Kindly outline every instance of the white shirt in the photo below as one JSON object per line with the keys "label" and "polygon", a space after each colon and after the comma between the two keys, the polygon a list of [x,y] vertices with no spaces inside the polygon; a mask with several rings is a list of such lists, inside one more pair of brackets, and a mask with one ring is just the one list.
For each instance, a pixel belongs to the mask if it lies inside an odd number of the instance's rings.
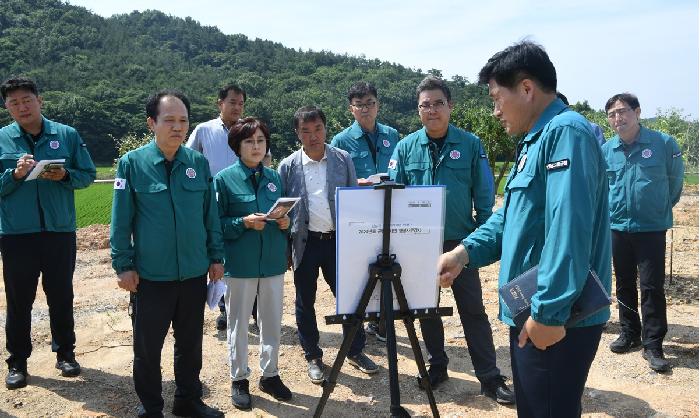
{"label": "white shirt", "polygon": [[210,167],[211,175],[214,176],[220,171],[236,162],[238,158],[228,144],[228,130],[220,117],[215,119],[201,123],[195,127],[186,144],[186,147],[196,150],[202,153],[208,161]]}
{"label": "white shirt", "polygon": [[326,180],[327,162],[327,157],[325,153],[320,161],[315,161],[307,156],[302,148],[302,161],[305,185],[308,197],[308,203],[309,221],[308,230],[318,232],[330,232],[335,230],[328,199],[328,193]]}

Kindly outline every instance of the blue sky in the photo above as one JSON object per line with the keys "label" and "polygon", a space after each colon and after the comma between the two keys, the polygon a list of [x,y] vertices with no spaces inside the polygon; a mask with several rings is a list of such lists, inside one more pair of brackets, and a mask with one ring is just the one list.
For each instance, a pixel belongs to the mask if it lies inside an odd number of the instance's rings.
{"label": "blue sky", "polygon": [[643,117],[655,116],[657,109],[681,108],[685,114],[698,118],[698,62],[698,2],[688,0],[659,1],[603,0],[573,1],[539,0],[484,2],[463,1],[421,2],[412,0],[354,1],[313,0],[301,2],[259,0],[254,2],[207,0],[188,1],[178,0],[68,0],[71,4],[83,6],[104,17],[136,10],[156,9],[173,16],[190,17],[205,25],[216,26],[225,34],[241,33],[251,38],[267,39],[295,48],[329,51],[383,60],[426,71],[433,68],[441,70],[447,78],[459,73],[473,82],[480,68],[494,53],[525,37],[544,45],[557,69],[560,90],[573,102],[587,100],[595,109],[602,109],[607,98],[616,93],[628,91],[639,95]]}

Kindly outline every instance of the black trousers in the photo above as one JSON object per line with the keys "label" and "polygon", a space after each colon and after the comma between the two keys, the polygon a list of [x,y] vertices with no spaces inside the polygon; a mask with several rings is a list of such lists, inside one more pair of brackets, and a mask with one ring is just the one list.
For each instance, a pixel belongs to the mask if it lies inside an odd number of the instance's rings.
{"label": "black trousers", "polygon": [[[323,240],[309,235],[301,263],[294,272],[294,280],[296,292],[295,313],[299,339],[307,361],[322,358],[323,352],[319,345],[319,335],[314,304],[316,297],[319,268],[322,270],[323,276],[335,297],[336,289],[336,258],[334,240]],[[363,327],[360,327],[354,338],[348,353],[349,356],[355,356],[363,350],[366,342],[366,337]],[[350,329],[350,325],[343,325],[343,335],[345,336]]]}
{"label": "black trousers", "polygon": [[[491,327],[483,302],[481,285],[478,270],[465,268],[455,280],[451,286],[470,355],[476,376],[481,382],[500,375],[500,371],[496,364],[496,356]],[[429,353],[429,365],[447,365],[449,360],[444,349],[444,329],[442,319],[438,318],[420,319],[420,326],[426,348]],[[462,242],[461,241],[446,241],[442,247],[444,252],[450,251]]]}
{"label": "black trousers", "polygon": [[538,349],[529,340],[523,349],[518,347],[518,339],[520,330],[514,327],[510,327],[510,351],[514,385],[517,402],[517,414],[519,418],[568,418],[581,416],[581,400],[590,367],[595,356],[602,333],[603,324],[587,327],[569,328],[564,339],[545,350]]}
{"label": "black trousers", "polygon": [[152,281],[141,278],[136,293],[134,311],[134,333],[133,337],[134,357],[133,375],[136,393],[147,412],[159,412],[163,410],[161,363],[161,352],[165,338],[171,324],[174,332],[174,370],[176,386],[175,397],[183,399],[198,399],[203,395],[199,376],[202,365],[202,349],[204,310],[206,298],[206,279],[205,275],[181,281]]}
{"label": "black trousers", "polygon": [[[619,307],[619,316],[622,332],[632,337],[637,337],[641,335],[644,348],[660,348],[667,331],[666,301],[664,288],[665,274],[665,265],[666,231],[634,233],[628,233],[612,230],[612,247],[613,263],[616,279],[616,296],[621,303]],[[638,312],[638,302],[637,277],[639,272],[639,292],[641,296],[641,322]]]}
{"label": "black trousers", "polygon": [[40,273],[42,277],[42,286],[47,299],[52,339],[52,350],[57,353],[57,360],[71,360],[74,356],[75,340],[73,309],[73,290],[72,283],[76,257],[76,232],[59,233],[55,232],[41,232],[28,234],[4,235],[0,241],[3,263],[3,272],[7,310],[5,330],[6,336],[6,345],[9,355],[6,361],[10,365],[26,371],[26,362],[32,351],[31,336],[31,313],[36,294]]}

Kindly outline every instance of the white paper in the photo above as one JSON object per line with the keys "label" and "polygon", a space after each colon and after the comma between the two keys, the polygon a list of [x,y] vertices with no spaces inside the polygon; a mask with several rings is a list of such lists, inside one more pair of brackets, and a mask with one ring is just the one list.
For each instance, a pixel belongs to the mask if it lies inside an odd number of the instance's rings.
{"label": "white paper", "polygon": [[210,281],[207,286],[207,304],[210,310],[214,310],[218,305],[218,303],[226,291],[227,287],[223,279],[221,279],[214,282]]}
{"label": "white paper", "polygon": [[388,173],[376,173],[367,177],[367,180],[372,182],[375,184],[381,183],[382,182],[381,178],[384,177],[389,177]]}
{"label": "white paper", "polygon": [[266,219],[273,220],[281,218],[285,216],[297,203],[301,199],[298,197],[285,197],[281,198],[278,198],[274,205],[270,209],[266,214]]}
{"label": "white paper", "polygon": [[26,178],[25,181],[36,180],[40,174],[44,171],[44,167],[48,164],[53,163],[65,163],[65,159],[51,159],[49,160],[44,160],[38,161],[35,166]]}
{"label": "white paper", "polygon": [[[410,309],[436,308],[438,300],[438,284],[437,261],[442,252],[444,221],[444,186],[410,186],[403,189],[393,189],[392,194],[392,209],[390,254],[396,254],[396,261],[402,266],[401,280]],[[337,314],[354,313],[369,277],[368,267],[382,251],[382,239],[384,191],[363,187],[353,188],[340,188],[336,190],[337,260]],[[379,312],[379,281],[365,312]],[[394,309],[399,309],[395,296]]]}

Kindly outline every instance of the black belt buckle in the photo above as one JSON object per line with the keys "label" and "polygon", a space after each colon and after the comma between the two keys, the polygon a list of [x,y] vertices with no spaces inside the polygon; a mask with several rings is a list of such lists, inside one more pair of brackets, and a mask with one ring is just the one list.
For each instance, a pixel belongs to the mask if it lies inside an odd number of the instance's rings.
{"label": "black belt buckle", "polygon": [[311,236],[320,240],[334,240],[335,238],[335,231],[327,232],[326,232],[309,231],[309,236]]}

